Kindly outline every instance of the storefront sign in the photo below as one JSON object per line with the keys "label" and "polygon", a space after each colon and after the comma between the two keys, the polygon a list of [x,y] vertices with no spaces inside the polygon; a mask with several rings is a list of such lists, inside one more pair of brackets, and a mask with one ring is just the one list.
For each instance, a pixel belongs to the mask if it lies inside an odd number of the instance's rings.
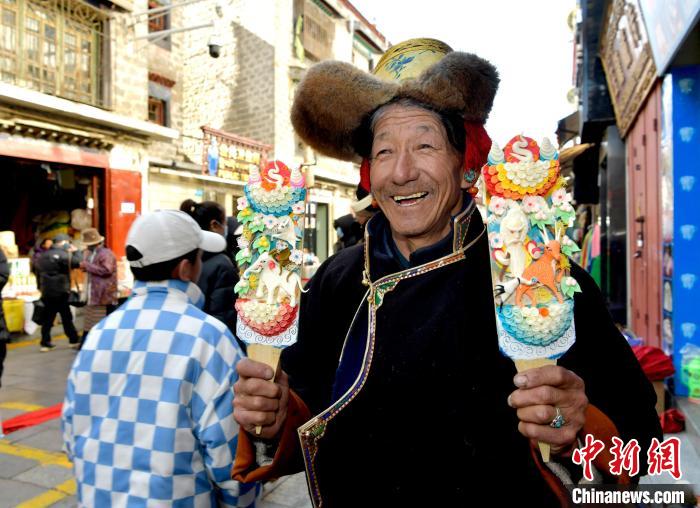
{"label": "storefront sign", "polygon": [[229,180],[243,182],[247,181],[251,166],[264,167],[272,147],[259,142],[204,126],[202,130],[204,135],[202,174],[213,176]]}
{"label": "storefront sign", "polygon": [[667,2],[656,0],[640,0],[640,4],[647,29],[650,43],[659,76],[663,74],[681,44],[700,16],[700,0],[690,0]]}
{"label": "storefront sign", "polygon": [[641,106],[654,84],[656,77],[656,70],[646,29],[637,0],[614,0],[609,8],[602,31],[600,53],[607,80],[619,130],[624,138],[635,119]]}

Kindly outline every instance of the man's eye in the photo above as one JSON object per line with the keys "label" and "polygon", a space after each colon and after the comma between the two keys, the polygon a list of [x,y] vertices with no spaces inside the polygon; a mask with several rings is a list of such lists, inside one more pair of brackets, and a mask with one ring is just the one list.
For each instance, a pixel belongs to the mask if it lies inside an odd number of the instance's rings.
{"label": "man's eye", "polygon": [[379,150],[375,155],[375,159],[376,157],[385,156],[391,154],[391,150],[389,149],[381,149],[383,150]]}
{"label": "man's eye", "polygon": [[434,147],[432,145],[425,143],[418,145],[418,149],[420,150],[429,149],[433,149]]}

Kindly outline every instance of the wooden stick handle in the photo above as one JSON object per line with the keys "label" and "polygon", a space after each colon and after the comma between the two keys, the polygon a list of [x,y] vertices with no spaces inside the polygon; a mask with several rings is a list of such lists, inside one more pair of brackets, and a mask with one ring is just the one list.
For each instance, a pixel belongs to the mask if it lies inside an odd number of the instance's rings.
{"label": "wooden stick handle", "polygon": [[[273,346],[261,344],[249,344],[247,347],[247,354],[250,359],[263,363],[271,367],[274,372],[270,381],[275,379],[276,374],[282,349]],[[256,426],[255,431],[255,435],[260,435],[262,430],[262,426]]]}
{"label": "wooden stick handle", "polygon": [[[540,359],[524,360],[514,360],[518,373],[531,369],[541,367],[547,365],[556,365],[557,361],[546,358],[538,358]],[[538,442],[538,446],[544,463],[550,462],[550,452],[551,448],[548,443]]]}

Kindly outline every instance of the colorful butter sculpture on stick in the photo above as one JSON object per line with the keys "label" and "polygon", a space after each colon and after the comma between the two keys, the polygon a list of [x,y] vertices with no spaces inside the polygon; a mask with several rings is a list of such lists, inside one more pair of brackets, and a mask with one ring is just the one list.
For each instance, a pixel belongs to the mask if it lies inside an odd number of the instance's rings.
{"label": "colorful butter sculpture on stick", "polygon": [[[503,150],[493,142],[486,166],[482,167],[493,283],[499,345],[504,354],[514,360],[518,372],[545,365],[553,364],[575,343],[574,310],[574,294],[581,291],[580,286],[570,274],[569,256],[581,249],[564,233],[575,221],[575,212],[561,176],[557,151],[546,137],[540,146],[533,139],[520,135],[510,140]],[[549,461],[549,445],[539,443],[544,462]]]}
{"label": "colorful butter sculpture on stick", "polygon": [[248,345],[248,355],[251,359],[268,364],[276,371],[282,349],[296,342],[298,327],[299,299],[302,286],[301,281],[303,221],[306,204],[305,178],[300,169],[291,170],[280,161],[273,161],[261,172],[257,166],[252,166],[248,182],[244,189],[245,196],[238,199],[238,221],[244,226],[238,239],[239,251],[235,258],[240,271],[240,279],[234,288],[238,298],[235,305],[238,315],[236,335]]}

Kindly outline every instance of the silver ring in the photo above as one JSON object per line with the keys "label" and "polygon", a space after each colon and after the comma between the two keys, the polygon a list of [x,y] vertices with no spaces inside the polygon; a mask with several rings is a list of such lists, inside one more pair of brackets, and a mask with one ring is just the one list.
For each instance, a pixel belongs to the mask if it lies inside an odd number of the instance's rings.
{"label": "silver ring", "polygon": [[556,414],[556,415],[549,425],[553,428],[560,428],[566,424],[566,422],[559,408],[555,406]]}

